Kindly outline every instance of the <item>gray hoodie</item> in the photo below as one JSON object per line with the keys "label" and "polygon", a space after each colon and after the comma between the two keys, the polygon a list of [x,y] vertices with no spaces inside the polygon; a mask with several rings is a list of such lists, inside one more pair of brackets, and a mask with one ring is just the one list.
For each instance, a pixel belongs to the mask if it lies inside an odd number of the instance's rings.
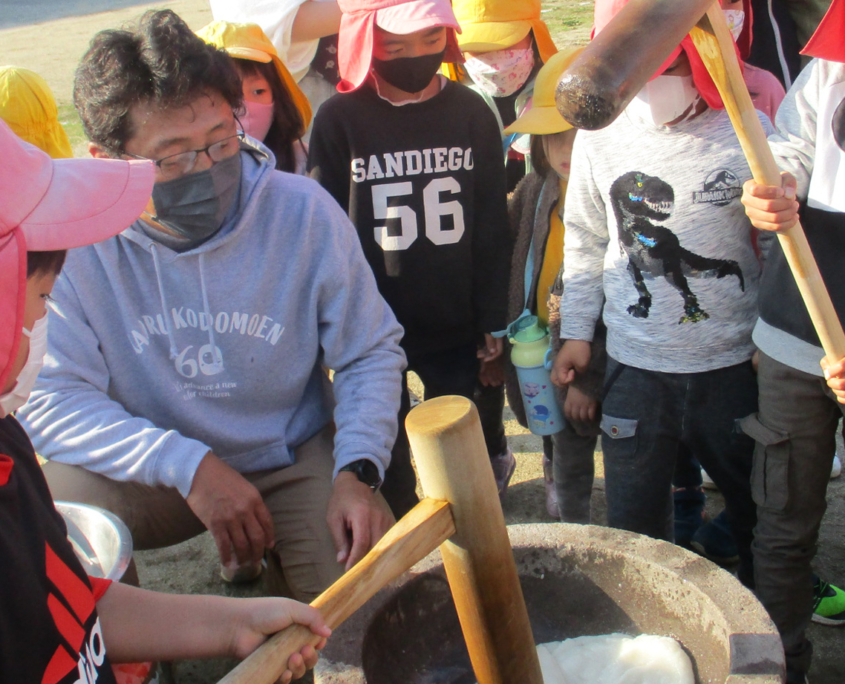
{"label": "gray hoodie", "polygon": [[[241,473],[292,465],[294,450],[335,418],[335,469],[362,458],[374,461],[383,476],[396,433],[404,355],[399,346],[402,330],[378,291],[353,226],[328,193],[310,179],[275,171],[273,158],[263,147],[242,153],[243,169],[238,206],[216,236],[198,247],[179,253],[148,237],[138,223],[102,244],[71,251],[54,291],[55,306],[50,318],[48,359],[30,400],[18,414],[38,450],[45,458],[81,466],[114,479],[175,487],[186,497],[200,461],[209,449]],[[330,384],[323,367],[336,371]]]}

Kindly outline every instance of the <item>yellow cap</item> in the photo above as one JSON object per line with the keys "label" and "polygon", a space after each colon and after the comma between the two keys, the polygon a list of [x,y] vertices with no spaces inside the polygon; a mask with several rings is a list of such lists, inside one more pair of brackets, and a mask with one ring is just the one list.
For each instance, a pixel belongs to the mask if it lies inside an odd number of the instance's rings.
{"label": "yellow cap", "polygon": [[582,52],[583,47],[570,47],[562,50],[548,59],[536,76],[531,105],[519,116],[515,122],[505,129],[505,134],[518,133],[525,133],[537,135],[546,135],[565,131],[571,129],[572,125],[563,118],[557,108],[555,100],[555,93],[558,82],[561,76],[578,55]]}
{"label": "yellow cap", "polygon": [[541,0],[453,0],[453,11],[463,31],[457,36],[460,50],[470,52],[485,52],[505,49],[519,42],[532,31],[541,59],[545,62],[557,51],[546,24],[540,19]]}
{"label": "yellow cap", "polygon": [[2,66],[0,70],[0,116],[20,138],[38,147],[55,159],[72,157],[73,153],[66,133],[58,120],[58,112],[56,102],[48,85],[38,74],[26,69],[10,66]]}
{"label": "yellow cap", "polygon": [[265,63],[273,62],[278,73],[284,89],[288,92],[303,121],[303,129],[300,133],[301,136],[312,120],[312,111],[309,101],[279,57],[276,48],[258,25],[251,23],[236,23],[217,20],[210,23],[198,31],[197,35],[207,43],[224,50],[234,58],[243,59]]}

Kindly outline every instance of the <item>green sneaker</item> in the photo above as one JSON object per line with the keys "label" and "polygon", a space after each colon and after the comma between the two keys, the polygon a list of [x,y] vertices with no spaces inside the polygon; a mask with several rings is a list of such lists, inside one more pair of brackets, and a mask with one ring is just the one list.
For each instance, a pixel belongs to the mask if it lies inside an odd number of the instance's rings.
{"label": "green sneaker", "polygon": [[812,621],[826,626],[838,626],[845,625],[845,591],[820,579],[814,575],[814,603]]}

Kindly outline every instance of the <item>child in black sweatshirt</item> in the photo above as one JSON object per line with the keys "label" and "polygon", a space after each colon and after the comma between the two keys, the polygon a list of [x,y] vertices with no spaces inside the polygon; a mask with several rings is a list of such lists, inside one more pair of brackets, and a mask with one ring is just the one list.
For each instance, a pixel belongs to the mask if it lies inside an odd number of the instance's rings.
{"label": "child in black sweatshirt", "polygon": [[[316,118],[311,140],[309,167],[312,174],[346,210],[356,228],[380,290],[405,330],[403,345],[410,367],[424,381],[426,398],[450,394],[472,397],[481,360],[492,360],[502,354],[502,341],[490,334],[505,327],[510,254],[504,170],[497,121],[482,99],[472,91],[437,74],[441,61],[460,60],[454,33],[458,26],[448,0],[372,1],[340,0],[343,16],[339,37],[340,94],[323,104]],[[382,491],[398,518],[416,503],[415,482],[406,436],[401,428]],[[502,455],[506,461],[492,463],[502,490],[513,471],[513,459],[501,434],[487,444],[492,457]],[[403,397],[400,426],[410,406],[408,396]]]}

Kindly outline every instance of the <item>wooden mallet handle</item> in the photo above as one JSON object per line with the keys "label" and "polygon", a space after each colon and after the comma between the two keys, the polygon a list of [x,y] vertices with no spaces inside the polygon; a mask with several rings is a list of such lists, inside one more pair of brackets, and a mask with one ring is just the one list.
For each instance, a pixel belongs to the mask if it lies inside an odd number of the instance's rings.
{"label": "wooden mallet handle", "polygon": [[[714,2],[690,34],[700,55],[720,93],[756,182],[763,185],[777,186],[781,184],[780,172],[753,104],[736,57],[733,40],[718,2]],[[845,355],[845,334],[833,305],[802,227],[798,224],[777,236],[827,358],[836,362]]]}
{"label": "wooden mallet handle", "polygon": [[[392,528],[387,533],[360,562],[310,604],[317,608],[330,628],[336,628],[382,588],[427,555],[455,533],[455,526],[448,502],[424,499]],[[271,637],[221,680],[219,684],[273,684],[286,669],[289,658],[307,645],[315,645],[321,640],[306,627],[294,625]]]}
{"label": "wooden mallet handle", "polygon": [[406,420],[407,433],[425,496],[450,501],[457,533],[440,547],[444,565],[478,684],[543,684],[539,661],[494,478],[477,411],[473,403],[462,397],[448,396],[427,401],[412,410]]}

